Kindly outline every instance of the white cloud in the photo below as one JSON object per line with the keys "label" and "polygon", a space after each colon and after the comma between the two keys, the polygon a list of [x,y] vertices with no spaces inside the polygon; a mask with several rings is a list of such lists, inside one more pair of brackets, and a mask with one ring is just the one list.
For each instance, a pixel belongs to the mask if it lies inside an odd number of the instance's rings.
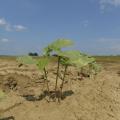
{"label": "white cloud", "polygon": [[103,5],[107,5],[120,6],[120,0],[100,0],[100,4]]}
{"label": "white cloud", "polygon": [[100,8],[103,13],[105,9],[109,6],[119,7],[120,5],[120,0],[99,0]]}
{"label": "white cloud", "polygon": [[15,25],[14,28],[16,31],[23,31],[27,29],[25,26],[21,25]]}
{"label": "white cloud", "polygon": [[88,20],[84,20],[83,22],[83,26],[86,27],[88,26],[89,22]]}
{"label": "white cloud", "polygon": [[4,43],[8,42],[10,41],[6,38],[2,38],[0,41]]}
{"label": "white cloud", "polygon": [[5,19],[1,18],[0,21],[0,26],[2,26],[6,25],[6,23]]}
{"label": "white cloud", "polygon": [[6,30],[7,31],[14,31],[21,32],[27,29],[25,26],[21,25],[12,25],[3,18],[0,18],[0,28],[2,28]]}
{"label": "white cloud", "polygon": [[0,18],[0,27],[4,28],[6,31],[11,31],[11,26],[4,18]]}

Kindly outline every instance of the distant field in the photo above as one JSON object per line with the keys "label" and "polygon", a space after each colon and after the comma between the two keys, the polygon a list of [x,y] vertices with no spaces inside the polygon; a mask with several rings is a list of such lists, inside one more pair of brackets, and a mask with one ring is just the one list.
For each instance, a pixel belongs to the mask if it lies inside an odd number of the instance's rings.
{"label": "distant field", "polygon": [[[93,56],[95,57],[97,62],[120,62],[120,56]],[[16,60],[17,56],[0,56],[0,60],[7,60],[10,61],[8,60],[12,61]],[[54,56],[53,58],[52,56],[52,60],[55,60]],[[39,57],[34,57],[37,58]]]}
{"label": "distant field", "polygon": [[16,56],[10,56],[0,55],[0,60],[9,60],[13,61],[16,60]]}
{"label": "distant field", "polygon": [[97,62],[120,62],[120,56],[93,56],[95,57]]}
{"label": "distant field", "polygon": [[[18,56],[8,56],[0,55],[0,60],[3,61],[15,61],[17,57]],[[56,57],[51,57],[51,61],[56,61]],[[38,57],[32,57],[36,59],[42,58],[40,56]]]}

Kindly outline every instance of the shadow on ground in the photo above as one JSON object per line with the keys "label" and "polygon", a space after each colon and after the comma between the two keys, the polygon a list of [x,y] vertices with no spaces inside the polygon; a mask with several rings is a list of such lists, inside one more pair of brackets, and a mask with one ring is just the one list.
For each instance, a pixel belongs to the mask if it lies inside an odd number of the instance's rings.
{"label": "shadow on ground", "polygon": [[12,116],[4,118],[0,118],[0,120],[14,120],[16,119]]}
{"label": "shadow on ground", "polygon": [[[60,91],[57,91],[55,94],[55,91],[50,91],[49,93],[46,91],[44,91],[41,95],[37,97],[33,95],[28,95],[22,96],[28,101],[40,101],[46,98],[47,97],[50,99],[48,100],[53,100],[53,102],[56,98],[60,98]],[[63,100],[67,97],[72,95],[73,94],[75,93],[71,90],[67,90],[69,91],[64,91],[62,94],[62,98],[61,99]]]}

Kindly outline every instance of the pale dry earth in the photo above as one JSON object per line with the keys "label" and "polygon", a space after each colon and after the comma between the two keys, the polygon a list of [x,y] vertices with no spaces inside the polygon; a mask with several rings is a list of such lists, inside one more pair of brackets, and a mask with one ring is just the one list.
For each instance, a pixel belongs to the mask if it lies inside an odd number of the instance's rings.
{"label": "pale dry earth", "polygon": [[[18,67],[18,63],[11,61],[0,61],[0,88],[6,92],[6,97],[0,103],[0,110],[1,118],[12,116],[17,120],[120,120],[120,63],[105,63],[104,62],[102,71],[97,75],[95,79],[91,79],[87,77],[85,77],[82,81],[77,74],[77,70],[74,68],[70,67],[67,74],[66,79],[67,81],[64,87],[64,89],[65,99],[61,101],[61,103],[56,102],[52,102],[48,103],[45,98],[37,99],[35,100],[30,97],[28,100],[23,97],[24,96],[30,95],[36,97],[34,98],[38,98],[38,96],[42,94],[43,86],[43,73],[38,71],[36,67],[34,66],[26,66]],[[53,73],[48,73],[50,82],[50,89],[52,90],[54,86],[55,77],[56,71],[53,69],[57,67],[56,66],[55,64],[51,64],[48,71],[50,71]]]}

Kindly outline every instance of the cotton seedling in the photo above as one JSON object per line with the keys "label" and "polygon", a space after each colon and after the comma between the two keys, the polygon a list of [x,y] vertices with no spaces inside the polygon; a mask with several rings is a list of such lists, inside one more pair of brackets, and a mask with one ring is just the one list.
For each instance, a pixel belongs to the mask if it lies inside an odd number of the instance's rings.
{"label": "cotton seedling", "polygon": [[[55,90],[54,88],[55,96],[55,100],[58,96],[58,100],[59,102],[61,98],[62,100],[63,95],[61,94],[64,92],[62,92],[64,85],[66,75],[68,67],[70,66],[74,66],[79,69],[82,69],[83,67],[90,66],[90,70],[94,71],[96,74],[99,70],[99,68],[93,57],[87,55],[80,52],[76,50],[63,51],[62,49],[73,45],[73,42],[71,40],[65,39],[58,39],[50,44],[46,47],[44,48],[43,53],[44,51],[44,56],[42,58],[38,59],[34,59],[30,56],[26,56],[18,57],[17,61],[18,61],[23,64],[35,64],[38,68],[40,70],[44,71],[44,86],[46,83],[47,87],[47,91],[49,94],[50,96],[50,91],[48,81],[48,76],[47,72],[46,67],[49,63],[50,57],[51,56],[54,54],[56,54],[57,58],[57,66],[56,73],[57,71],[55,82]],[[64,71],[62,76],[60,76],[60,65],[64,66]],[[58,87],[58,81],[59,77],[62,81],[60,87]],[[59,92],[59,96],[58,94]]]}
{"label": "cotton seedling", "polygon": [[49,61],[49,57],[45,57],[35,60],[37,59],[34,59],[30,56],[21,56],[17,58],[17,60],[19,63],[26,64],[32,64],[36,65],[39,70],[44,72],[44,82],[43,89],[46,83],[47,85],[47,90],[49,94],[49,89],[48,80],[46,66],[48,65]]}
{"label": "cotton seedling", "polygon": [[[59,39],[50,44],[46,47],[44,49],[44,53],[46,56],[50,56],[52,53],[56,53],[60,52],[62,48],[71,46],[72,44],[73,46],[73,42],[71,40],[65,39]],[[57,93],[58,85],[57,87],[59,75],[60,63],[61,57],[58,53],[57,55],[58,58],[57,63],[57,72],[55,86],[55,92],[57,97]]]}
{"label": "cotton seedling", "polygon": [[[65,47],[67,47],[73,45],[73,42],[69,40],[62,39],[62,40],[60,39],[50,44],[44,49],[45,55],[49,55],[49,57],[52,53],[56,53],[58,58],[57,69],[56,81],[55,88],[55,92],[58,93],[56,92],[58,88],[57,84],[59,75],[60,64],[64,65],[64,69],[63,78],[59,77],[62,79],[62,83],[60,87],[61,89],[61,98],[62,96],[62,91],[64,83],[65,77],[67,70],[68,66],[72,65],[73,66],[78,67],[76,68],[80,69],[86,66],[87,66],[92,63],[95,62],[95,59],[92,57],[85,54],[81,53],[80,52],[75,50],[67,51],[62,51],[61,49]],[[97,68],[97,63],[96,66]],[[93,64],[92,65],[93,67]]]}
{"label": "cotton seedling", "polygon": [[37,64],[36,64],[39,70],[44,71],[44,85],[46,82],[47,86],[47,90],[49,94],[49,87],[48,82],[48,78],[47,74],[48,74],[46,69],[46,65],[47,66],[49,62],[49,58],[47,57],[43,57],[45,58],[40,58],[37,62]]}
{"label": "cotton seedling", "polygon": [[62,91],[64,83],[65,77],[66,72],[68,67],[70,66],[74,66],[78,68],[79,69],[90,64],[91,63],[95,60],[93,57],[89,57],[88,55],[85,55],[79,52],[80,51],[73,50],[71,51],[62,51],[58,52],[58,54],[61,58],[60,64],[61,62],[62,66],[63,64],[65,68],[64,71],[63,78],[62,79],[62,83],[60,87],[61,89],[61,93],[60,91],[61,94],[61,98],[62,96]]}
{"label": "cotton seedling", "polygon": [[89,66],[90,78],[94,78],[95,80],[96,75],[101,71],[102,67],[102,66],[97,64],[95,60],[94,62],[90,63]]}
{"label": "cotton seedling", "polygon": [[21,64],[36,64],[37,61],[30,56],[28,55],[23,55],[25,56],[21,56],[17,57],[17,61]]}
{"label": "cotton seedling", "polygon": [[60,98],[64,97],[62,95],[62,91],[64,84],[66,74],[67,70],[68,67],[72,65],[73,65],[72,62],[74,60],[78,58],[79,52],[80,51],[74,51],[76,50],[72,51],[59,51],[58,54],[59,55],[61,59],[60,58],[60,62],[64,67],[63,79],[62,77],[61,80],[62,78],[62,82],[60,86]]}

